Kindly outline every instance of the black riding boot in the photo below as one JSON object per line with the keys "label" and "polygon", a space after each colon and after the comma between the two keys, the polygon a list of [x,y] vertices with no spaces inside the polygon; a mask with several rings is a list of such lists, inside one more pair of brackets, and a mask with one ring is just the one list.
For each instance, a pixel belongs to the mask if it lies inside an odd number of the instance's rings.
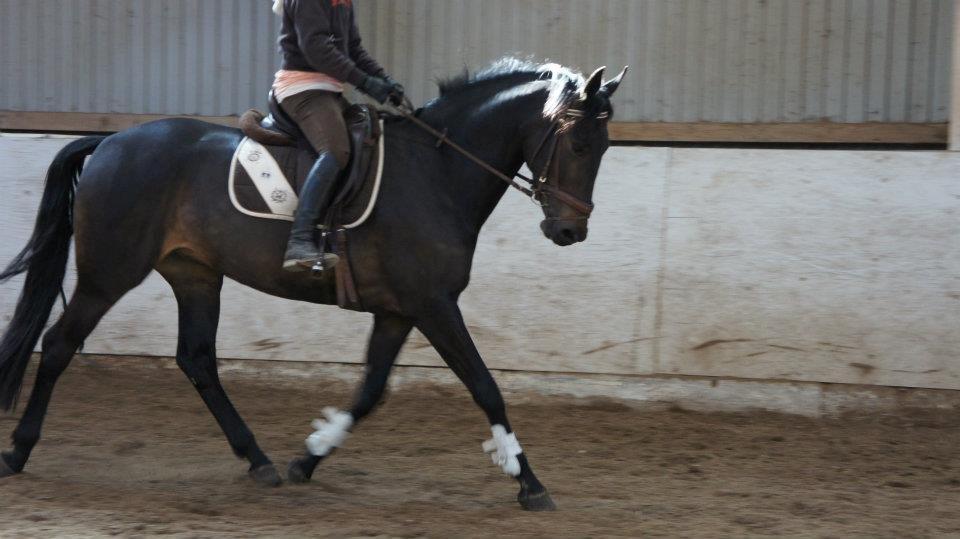
{"label": "black riding boot", "polygon": [[[321,258],[315,237],[317,222],[333,199],[335,185],[340,169],[336,160],[331,153],[322,153],[309,172],[300,196],[282,268],[288,271],[306,271],[315,265]],[[332,269],[339,261],[339,257],[332,253],[324,253],[322,259],[322,269]]]}

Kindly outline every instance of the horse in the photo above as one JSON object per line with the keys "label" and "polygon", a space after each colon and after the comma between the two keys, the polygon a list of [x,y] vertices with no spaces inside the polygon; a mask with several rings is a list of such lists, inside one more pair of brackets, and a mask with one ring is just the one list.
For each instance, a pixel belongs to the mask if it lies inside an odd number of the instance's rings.
{"label": "horse", "polygon": [[[518,502],[526,510],[556,509],[545,486],[538,480],[508,421],[503,396],[472,340],[457,302],[468,283],[479,231],[510,186],[501,179],[515,176],[525,164],[539,175],[532,196],[543,208],[542,235],[561,247],[586,240],[592,195],[601,160],[609,146],[608,123],[613,113],[610,101],[624,74],[605,82],[602,67],[587,78],[569,68],[506,58],[472,75],[468,73],[440,82],[440,95],[415,112],[415,118],[457,144],[440,144],[432,134],[397,114],[385,122],[386,152],[380,199],[365,225],[351,232],[351,261],[357,291],[373,321],[362,383],[349,411],[327,408],[307,439],[308,450],[286,467],[289,482],[309,482],[316,468],[379,403],[397,355],[414,327],[422,332],[486,414],[493,437],[482,445],[504,472],[519,482]],[[42,334],[42,350],[35,382],[24,412],[12,435],[13,448],[0,454],[0,478],[22,472],[38,439],[54,386],[83,342],[111,307],[155,270],[171,285],[180,310],[176,361],[221,427],[235,455],[249,462],[249,475],[260,485],[279,486],[282,478],[228,398],[219,380],[215,346],[223,277],[277,297],[336,306],[336,282],[326,271],[320,277],[280,270],[290,223],[253,218],[236,211],[229,201],[225,179],[242,134],[237,129],[181,118],[154,121],[108,136],[85,137],[65,145],[49,167],[33,234],[24,248],[1,274],[0,282],[26,272],[25,283],[14,314],[0,342],[0,404],[7,412],[16,404],[31,355]],[[71,238],[75,239],[77,284],[60,318],[44,333],[44,327],[62,290]],[[486,168],[467,158],[465,149]]]}

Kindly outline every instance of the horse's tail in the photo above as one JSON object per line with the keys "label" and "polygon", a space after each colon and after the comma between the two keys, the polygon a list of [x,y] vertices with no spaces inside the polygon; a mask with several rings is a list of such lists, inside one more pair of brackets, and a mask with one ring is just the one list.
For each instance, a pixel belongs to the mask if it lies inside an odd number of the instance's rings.
{"label": "horse's tail", "polygon": [[106,137],[85,137],[70,143],[57,154],[49,168],[34,230],[29,242],[0,275],[0,284],[26,271],[26,279],[13,316],[0,342],[0,408],[10,410],[18,398],[27,364],[48,319],[53,306],[62,288],[73,230],[72,215],[75,189],[85,158],[91,154]]}

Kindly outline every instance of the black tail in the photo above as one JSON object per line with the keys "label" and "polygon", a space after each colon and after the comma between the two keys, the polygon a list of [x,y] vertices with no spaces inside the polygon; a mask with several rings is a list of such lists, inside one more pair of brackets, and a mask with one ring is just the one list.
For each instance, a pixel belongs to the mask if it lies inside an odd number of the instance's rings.
{"label": "black tail", "polygon": [[45,187],[32,237],[24,248],[0,275],[0,283],[27,271],[26,280],[12,319],[0,342],[0,407],[10,411],[18,398],[26,367],[48,319],[52,308],[61,289],[66,270],[71,237],[73,233],[72,214],[75,189],[85,158],[93,152],[106,137],[87,137],[70,143],[57,154],[48,170]]}

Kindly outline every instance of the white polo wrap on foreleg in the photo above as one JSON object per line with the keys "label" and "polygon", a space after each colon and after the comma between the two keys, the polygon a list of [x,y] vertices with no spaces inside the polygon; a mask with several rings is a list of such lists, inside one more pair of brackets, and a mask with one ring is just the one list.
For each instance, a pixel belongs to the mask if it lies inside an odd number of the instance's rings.
{"label": "white polo wrap on foreleg", "polygon": [[491,455],[493,463],[501,467],[504,473],[513,477],[519,476],[521,470],[519,461],[517,457],[522,453],[522,449],[516,437],[515,433],[508,434],[504,426],[498,424],[491,427],[493,438],[482,443],[482,447],[485,452]]}
{"label": "white polo wrap on foreleg", "polygon": [[317,419],[312,422],[312,427],[317,430],[306,439],[306,445],[311,455],[322,457],[326,456],[335,448],[340,447],[349,435],[349,429],[353,426],[354,420],[351,414],[332,407],[328,407],[323,410],[325,420]]}

